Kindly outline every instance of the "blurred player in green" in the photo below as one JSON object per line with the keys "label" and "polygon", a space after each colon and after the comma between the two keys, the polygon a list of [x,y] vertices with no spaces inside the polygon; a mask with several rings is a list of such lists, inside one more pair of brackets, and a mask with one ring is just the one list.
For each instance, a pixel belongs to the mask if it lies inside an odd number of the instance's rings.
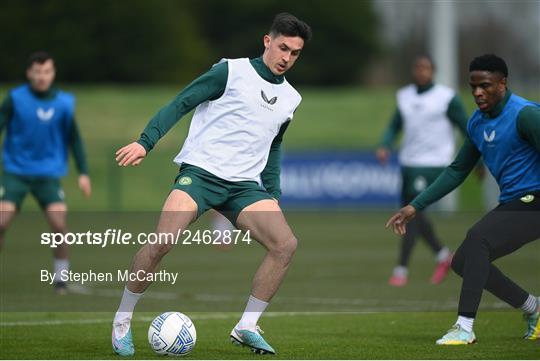
{"label": "blurred player in green", "polygon": [[[91,184],[83,144],[75,118],[75,97],[53,86],[55,75],[55,66],[53,58],[45,52],[36,52],[29,57],[26,73],[28,82],[10,90],[0,106],[0,133],[5,127],[6,131],[3,147],[3,169],[0,187],[0,249],[3,245],[6,230],[19,209],[25,197],[29,192],[33,195],[43,210],[52,232],[66,233],[66,214],[67,210],[61,185],[60,178],[66,175],[68,166],[68,149],[72,150],[79,173],[78,184],[85,197],[89,197],[91,193]],[[60,278],[61,272],[69,269],[68,248],[65,243],[54,249],[54,286],[58,293],[66,293],[66,284]]]}
{"label": "blurred player in green", "polygon": [[[435,342],[440,345],[467,345],[476,342],[473,326],[484,289],[489,291],[504,302],[523,311],[527,326],[524,338],[530,340],[540,340],[540,299],[522,288],[501,271],[493,262],[516,251],[523,246],[540,238],[540,129],[540,104],[524,99],[507,89],[508,68],[504,60],[494,54],[487,54],[473,59],[469,67],[469,82],[475,102],[478,108],[467,123],[467,136],[456,158],[430,186],[388,220],[386,227],[392,226],[395,233],[403,236],[406,232],[406,225],[423,209],[458,187],[466,178],[481,157],[500,187],[499,205],[489,212],[468,231],[464,240],[456,252],[452,262],[452,269],[463,279],[459,301],[457,322],[445,335]],[[538,275],[538,258],[530,264],[523,266]]]}
{"label": "blurred player in green", "polygon": [[[402,177],[401,203],[406,205],[435,180],[453,158],[455,150],[454,125],[465,135],[466,131],[467,114],[459,97],[454,90],[433,82],[434,64],[428,56],[420,56],[415,59],[412,69],[413,84],[408,85],[397,92],[397,108],[376,153],[378,160],[383,164],[387,162],[393,145],[400,132],[404,132],[399,155]],[[432,224],[424,212],[419,212],[409,225],[409,230],[401,239],[398,264],[393,271],[389,284],[398,287],[407,285],[408,279],[408,265],[416,240],[420,236],[425,240],[435,255],[437,263],[431,279],[432,284],[439,284],[449,271],[452,255],[449,249],[441,244]]]}
{"label": "blurred player in green", "polygon": [[[297,241],[286,221],[278,203],[280,195],[280,147],[284,133],[301,101],[301,96],[285,79],[284,74],[295,64],[305,44],[311,37],[311,29],[306,23],[287,13],[281,13],[276,16],[268,34],[263,36],[264,54],[257,58],[224,59],[190,84],[168,105],[161,109],[146,127],[139,140],[118,150],[116,158],[120,166],[139,165],[158,141],[180,118],[195,108],[188,135],[175,161],[180,167],[173,188],[164,204],[156,232],[173,232],[186,227],[209,209],[214,209],[227,216],[236,228],[247,231],[268,251],[253,279],[252,288],[244,313],[230,334],[232,342],[250,347],[254,352],[274,354],[274,350],[261,335],[257,322],[281,284],[297,246]],[[112,342],[114,351],[124,357],[135,354],[131,333],[131,320],[135,304],[151,282],[144,281],[128,281],[121,302],[113,322]],[[131,272],[154,272],[162,259],[172,248],[173,243],[144,245],[133,259]]]}

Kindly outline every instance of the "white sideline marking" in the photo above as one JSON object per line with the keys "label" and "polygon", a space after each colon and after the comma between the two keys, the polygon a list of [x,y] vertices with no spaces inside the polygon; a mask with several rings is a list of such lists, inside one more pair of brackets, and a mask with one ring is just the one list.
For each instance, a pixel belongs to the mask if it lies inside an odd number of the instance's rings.
{"label": "white sideline marking", "polygon": [[[54,320],[32,321],[24,321],[0,322],[0,327],[32,326],[72,325],[94,324],[107,323],[112,323],[112,318],[100,318],[96,319],[87,319],[65,320]],[[319,316],[326,315],[347,314],[344,312],[267,312],[264,317],[277,317],[300,316],[318,315]],[[218,313],[198,315],[199,314],[190,315],[191,320],[206,320],[219,319],[238,318],[241,313],[235,312],[229,313]],[[155,318],[149,317],[135,317],[133,322],[150,322]],[[369,312],[353,312],[360,314],[371,313]]]}
{"label": "white sideline marking", "polygon": [[[363,306],[367,307],[358,311],[375,312],[418,311],[437,311],[452,310],[456,309],[458,305],[457,301],[406,300],[393,300],[386,305],[382,303],[380,299],[350,298],[297,297],[276,296],[273,301],[274,304],[292,304],[290,303],[302,304],[344,306]],[[102,289],[82,286],[77,284],[69,285],[69,290],[71,293],[104,297],[111,297],[120,298],[124,290]],[[204,302],[229,302],[244,301],[246,297],[242,296],[209,294],[197,294],[191,296],[194,300]],[[181,294],[171,292],[149,291],[143,296],[148,299],[165,300],[177,300],[183,297]],[[509,306],[502,302],[496,302],[486,305],[490,308],[497,309],[506,308]],[[341,309],[342,312],[355,311],[350,309]]]}

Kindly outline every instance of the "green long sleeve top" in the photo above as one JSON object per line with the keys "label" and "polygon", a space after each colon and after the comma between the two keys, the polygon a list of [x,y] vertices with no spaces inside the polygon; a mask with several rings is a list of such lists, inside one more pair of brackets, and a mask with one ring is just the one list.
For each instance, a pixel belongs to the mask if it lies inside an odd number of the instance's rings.
{"label": "green long sleeve top", "polygon": [[[466,136],[467,130],[466,130],[468,118],[464,105],[457,93],[450,101],[446,114],[451,123],[455,125],[459,129],[463,136]],[[398,107],[396,109],[384,134],[380,142],[380,146],[389,149],[391,149],[403,127],[403,119]],[[416,86],[418,94],[421,94],[431,89],[435,85],[432,83],[423,87]]]}
{"label": "green long sleeve top", "polygon": [[[221,97],[225,90],[228,77],[228,62],[222,62],[214,66],[208,71],[193,81],[185,88],[169,103],[162,108],[158,112],[149,122],[137,142],[143,146],[148,153],[156,144],[180,119],[200,104],[206,101],[212,101]],[[267,163],[261,175],[262,184],[272,196],[277,199],[281,196],[280,179],[281,147],[283,136],[290,122],[286,122],[281,127],[278,134],[272,142]],[[251,64],[260,76],[267,81],[274,84],[281,84],[284,80],[284,76],[275,76],[264,63],[261,57],[249,60]]]}
{"label": "green long sleeve top", "polygon": [[[428,188],[416,197],[410,204],[417,210],[421,210],[440,199],[457,187],[463,182],[475,166],[482,155],[467,135],[464,143],[455,159]],[[540,153],[540,108],[532,106],[526,106],[519,112],[517,120],[517,127],[518,133],[522,139],[528,142]],[[507,91],[505,96],[501,102],[487,115],[490,118],[495,118],[501,113],[511,95],[511,91]]]}
{"label": "green long sleeve top", "polygon": [[[68,142],[76,164],[79,174],[88,174],[89,170],[84,146],[75,117],[71,122],[71,127],[69,131]],[[0,106],[0,135],[5,127],[7,126],[13,115],[13,101],[10,95],[8,94]],[[43,93],[33,92],[36,96],[45,99],[49,99],[55,96],[56,92],[56,88],[52,88]]]}

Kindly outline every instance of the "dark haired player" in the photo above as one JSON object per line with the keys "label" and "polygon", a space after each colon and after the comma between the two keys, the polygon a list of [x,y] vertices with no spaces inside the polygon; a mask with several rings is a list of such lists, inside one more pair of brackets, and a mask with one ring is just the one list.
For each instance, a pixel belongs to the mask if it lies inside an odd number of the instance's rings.
{"label": "dark haired player", "polygon": [[[276,16],[268,34],[263,37],[264,51],[262,57],[223,60],[190,84],[168,105],[161,109],[146,127],[139,140],[118,150],[116,159],[121,166],[138,165],[166,132],[183,116],[196,107],[188,135],[175,161],[181,168],[163,208],[156,232],[174,232],[184,229],[206,211],[212,208],[226,215],[237,228],[249,231],[251,236],[264,246],[267,252],[253,279],[252,288],[246,308],[240,320],[231,332],[232,342],[248,346],[256,353],[276,353],[261,335],[256,323],[282,282],[297,245],[297,241],[286,221],[277,201],[281,194],[279,181],[280,169],[280,146],[283,135],[301,101],[300,94],[284,79],[284,73],[293,66],[311,33],[310,27],[290,14],[282,13]],[[123,356],[134,355],[130,324],[135,304],[151,282],[135,280],[127,283],[120,305],[113,322],[112,342],[114,351]],[[131,272],[154,272],[162,259],[174,245],[168,244],[143,245],[133,260]]]}
{"label": "dark haired player", "polygon": [[496,180],[501,192],[498,206],[489,212],[468,231],[465,239],[454,255],[451,268],[463,278],[458,311],[458,319],[454,326],[436,343],[440,345],[464,345],[476,342],[473,327],[483,290],[487,290],[510,305],[523,311],[528,326],[524,339],[535,340],[540,339],[540,299],[527,292],[501,272],[492,262],[519,249],[524,245],[540,238],[540,137],[540,105],[511,93],[507,88],[508,69],[504,60],[494,55],[483,55],[472,60],[469,69],[469,83],[478,109],[468,122],[468,136],[455,160],[431,186],[389,219],[387,226],[392,225],[395,233],[402,235],[406,233],[406,224],[421,210],[450,192],[462,183],[481,157]]}
{"label": "dark haired player", "polygon": [[[60,180],[67,172],[68,149],[72,150],[79,173],[78,184],[85,197],[89,197],[91,193],[91,184],[83,145],[75,119],[75,97],[53,86],[55,75],[55,67],[53,58],[45,52],[37,52],[30,55],[26,72],[28,82],[10,90],[0,107],[0,131],[7,128],[3,148],[3,171],[0,187],[0,249],[3,245],[5,232],[21,205],[26,195],[30,193],[34,196],[43,210],[52,231],[56,233],[66,233],[66,206]],[[66,293],[66,285],[61,278],[61,272],[69,269],[68,248],[67,244],[60,244],[54,251],[54,286],[58,294]]]}

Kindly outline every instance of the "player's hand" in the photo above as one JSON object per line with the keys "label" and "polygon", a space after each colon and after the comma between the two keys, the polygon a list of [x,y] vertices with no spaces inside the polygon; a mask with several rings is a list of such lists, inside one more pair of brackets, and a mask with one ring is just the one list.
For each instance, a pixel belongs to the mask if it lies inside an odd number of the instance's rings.
{"label": "player's hand", "polygon": [[81,174],[78,178],[78,184],[79,188],[85,197],[88,198],[91,196],[92,189],[91,185],[91,181],[89,176],[85,174]]}
{"label": "player's hand", "polygon": [[147,153],[144,147],[136,142],[127,145],[123,147],[116,152],[116,160],[119,166],[127,166],[131,165],[136,166],[142,162],[145,157]]}
{"label": "player's hand", "polygon": [[384,165],[385,164],[386,164],[390,156],[390,150],[384,147],[379,147],[376,151],[376,157],[379,162]]}
{"label": "player's hand", "polygon": [[393,228],[393,232],[401,236],[406,233],[406,224],[414,218],[416,214],[416,210],[412,205],[408,205],[403,207],[388,220],[385,227],[387,228],[391,225]]}

